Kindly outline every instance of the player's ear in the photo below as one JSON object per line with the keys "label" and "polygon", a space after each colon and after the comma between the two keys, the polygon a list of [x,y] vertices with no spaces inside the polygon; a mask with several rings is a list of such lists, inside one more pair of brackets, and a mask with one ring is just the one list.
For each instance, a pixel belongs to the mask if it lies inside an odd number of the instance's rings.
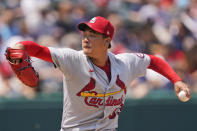
{"label": "player's ear", "polygon": [[111,39],[112,38],[108,37],[105,39],[105,43],[107,47],[108,47],[111,41]]}

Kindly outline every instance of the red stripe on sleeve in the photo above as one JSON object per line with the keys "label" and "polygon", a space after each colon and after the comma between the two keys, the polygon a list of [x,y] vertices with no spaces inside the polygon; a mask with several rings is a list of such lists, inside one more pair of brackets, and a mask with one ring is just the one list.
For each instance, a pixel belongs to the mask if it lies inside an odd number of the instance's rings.
{"label": "red stripe on sleeve", "polygon": [[31,56],[42,59],[43,60],[53,63],[53,62],[49,48],[38,44],[36,42],[30,41],[21,41],[23,42],[19,42],[19,43],[24,45],[24,47],[27,52],[29,56]]}
{"label": "red stripe on sleeve", "polygon": [[159,73],[169,79],[172,83],[176,83],[176,82],[181,80],[181,79],[170,66],[169,64],[160,58],[153,55],[147,55],[150,57],[151,61],[149,66],[148,67],[148,68],[153,70]]}

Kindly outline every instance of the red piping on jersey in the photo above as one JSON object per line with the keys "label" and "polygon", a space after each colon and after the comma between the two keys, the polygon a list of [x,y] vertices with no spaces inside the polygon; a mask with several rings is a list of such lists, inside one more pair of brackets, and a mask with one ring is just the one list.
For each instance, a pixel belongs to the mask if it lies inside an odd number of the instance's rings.
{"label": "red piping on jersey", "polygon": [[53,63],[53,62],[49,48],[38,44],[36,42],[30,41],[21,41],[23,42],[18,42],[23,45],[24,45],[24,47],[27,52],[29,56],[31,56],[42,59],[43,60]]}
{"label": "red piping on jersey", "polygon": [[148,68],[153,70],[159,73],[169,79],[172,83],[176,83],[176,82],[181,80],[181,79],[170,66],[169,64],[160,58],[153,55],[147,55],[150,57],[151,61],[149,66],[148,67]]}

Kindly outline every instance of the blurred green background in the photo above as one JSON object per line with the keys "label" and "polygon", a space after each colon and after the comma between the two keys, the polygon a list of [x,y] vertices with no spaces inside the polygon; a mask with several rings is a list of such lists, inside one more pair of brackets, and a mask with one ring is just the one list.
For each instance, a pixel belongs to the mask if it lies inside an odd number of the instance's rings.
{"label": "blurred green background", "polygon": [[[197,95],[193,94],[190,102],[184,103],[180,102],[176,97],[173,92],[166,91],[151,91],[147,96],[141,99],[134,99],[128,98],[121,113],[119,120],[119,126],[118,131],[196,131],[197,129],[196,125],[197,119]],[[36,95],[36,99],[30,100],[22,97],[20,98],[14,99],[0,98],[0,131],[59,131],[61,123],[62,103],[62,99],[63,95],[61,93],[45,94],[41,93]]]}

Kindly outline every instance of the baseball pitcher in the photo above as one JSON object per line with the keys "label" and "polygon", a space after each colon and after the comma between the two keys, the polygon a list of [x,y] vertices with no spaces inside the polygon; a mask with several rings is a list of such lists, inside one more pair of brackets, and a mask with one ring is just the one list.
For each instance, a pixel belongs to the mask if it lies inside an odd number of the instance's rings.
{"label": "baseball pitcher", "polygon": [[24,83],[30,86],[37,86],[38,75],[31,65],[31,61],[29,61],[29,56],[36,57],[49,62],[53,63],[56,67],[60,69],[63,74],[63,87],[64,99],[61,128],[60,131],[115,131],[118,127],[118,118],[123,108],[124,102],[126,97],[127,89],[132,80],[136,79],[138,77],[145,75],[147,67],[161,74],[174,83],[175,91],[177,96],[180,91],[184,91],[189,101],[190,97],[190,92],[187,84],[183,83],[181,79],[165,61],[155,56],[151,55],[136,53],[124,53],[115,55],[107,50],[111,47],[110,43],[113,38],[114,32],[114,27],[107,19],[99,16],[92,18],[88,23],[79,23],[78,28],[82,33],[82,52],[67,48],[55,48],[42,46],[32,41],[22,41],[15,44],[14,48],[8,48],[6,52],[6,57],[19,79]]}

